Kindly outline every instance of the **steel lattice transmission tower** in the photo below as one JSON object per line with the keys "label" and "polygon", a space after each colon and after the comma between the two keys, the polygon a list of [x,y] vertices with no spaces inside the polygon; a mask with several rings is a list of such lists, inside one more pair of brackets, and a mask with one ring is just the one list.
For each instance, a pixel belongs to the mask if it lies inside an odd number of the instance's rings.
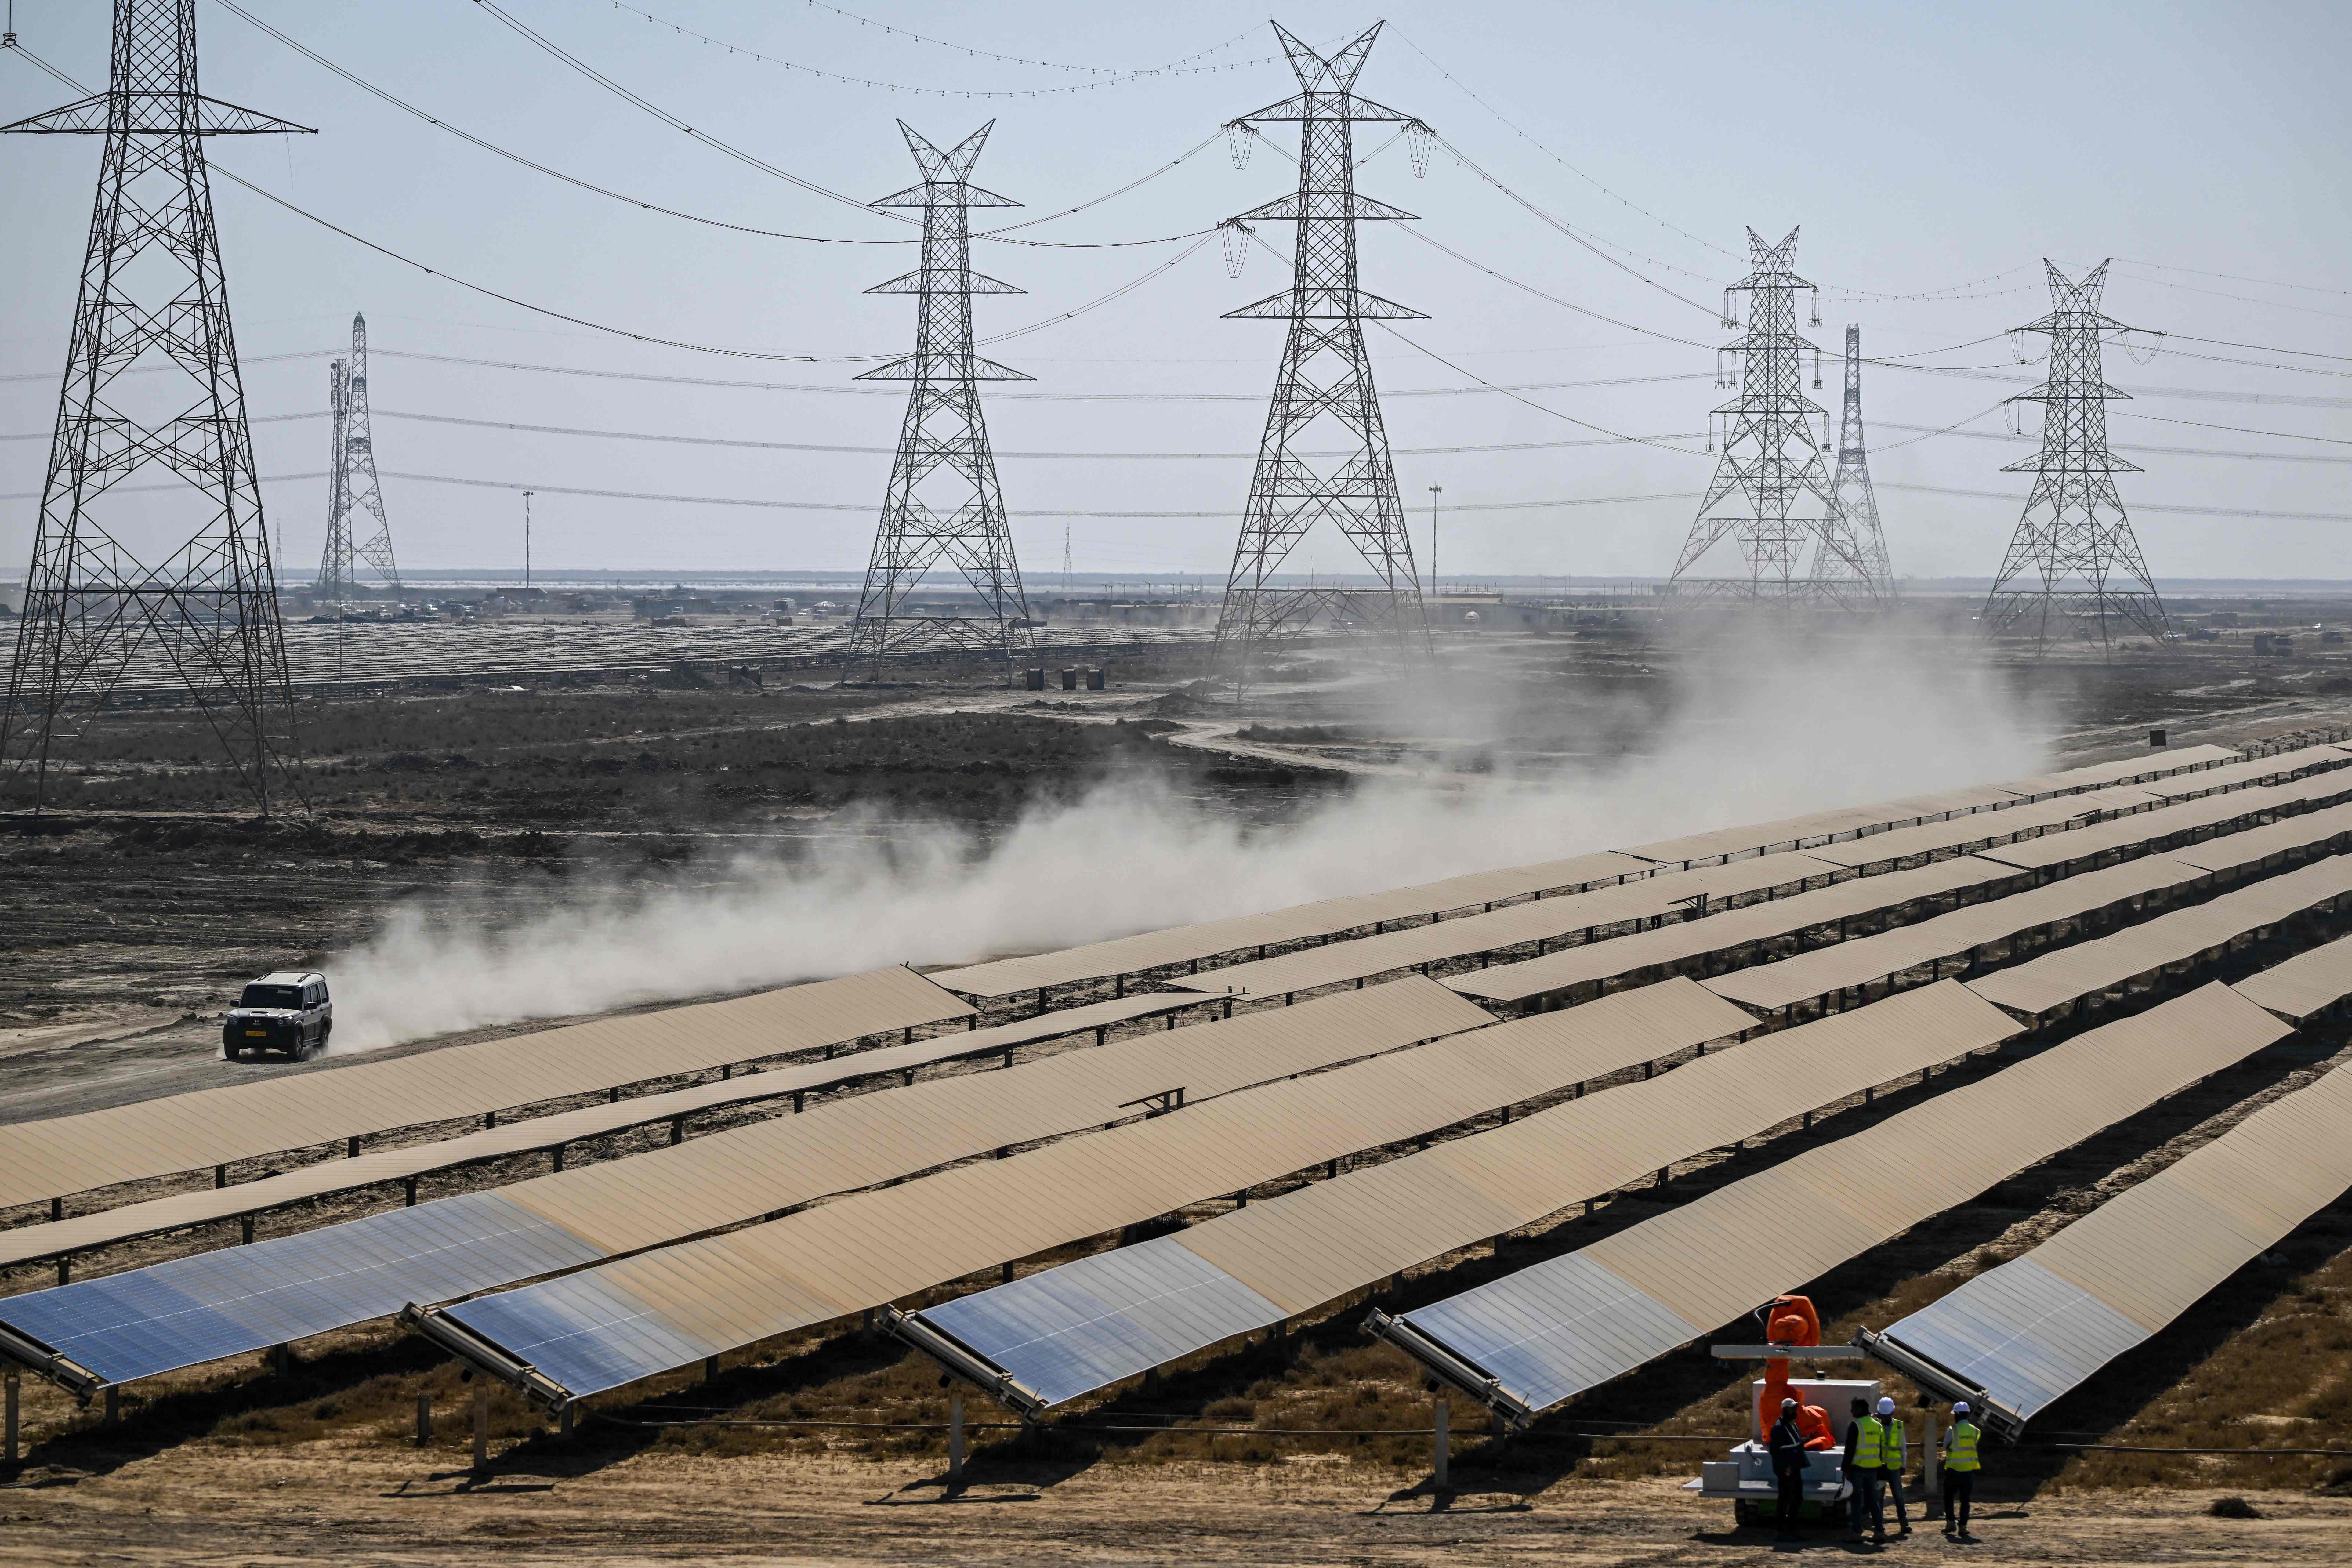
{"label": "steel lattice transmission tower", "polygon": [[[866,291],[918,297],[916,352],[856,377],[913,382],[867,574],[850,636],[852,661],[874,664],[885,654],[929,648],[980,650],[1003,658],[1009,676],[1013,657],[1035,647],[1033,628],[977,389],[980,383],[1034,379],[974,353],[971,297],[1025,292],[971,268],[969,208],[1017,206],[1018,203],[969,184],[968,176],[994,123],[991,121],[944,153],[901,121],[898,125],[923,175],[922,183],[871,204],[877,208],[919,208],[924,215],[921,267]],[[912,609],[908,603],[929,569],[944,559],[958,570],[982,600],[982,614],[967,616]]]}
{"label": "steel lattice transmission tower", "polygon": [[[1866,578],[1885,599],[1892,600],[1897,593],[1867,463],[1861,395],[1861,328],[1850,323],[1845,330],[1844,392],[1836,470],[1831,489],[1844,534]],[[1846,574],[1848,557],[1829,548],[1826,540],[1817,544],[1811,571],[1814,578],[1827,580]]]}
{"label": "steel lattice transmission tower", "polygon": [[[2053,613],[2108,646],[2110,620],[2121,618],[2155,637],[2168,630],[2168,619],[2121,501],[2112,475],[2141,470],[2108,453],[2105,402],[2128,398],[2103,379],[2102,347],[2105,336],[2131,331],[2100,311],[2106,261],[2074,284],[2044,258],[2054,309],[2020,330],[2049,334],[2051,344],[2045,384],[2010,400],[2043,404],[2042,447],[2037,456],[2006,466],[2002,471],[2038,475],[1983,612],[1989,628],[2001,631],[2031,619],[2038,641],[2048,639]],[[2013,588],[2009,584],[2030,572],[2039,577],[2039,586]]]}
{"label": "steel lattice transmission tower", "polygon": [[[1416,173],[1424,168],[1429,128],[1416,118],[1357,96],[1351,90],[1381,26],[1378,24],[1327,59],[1276,25],[1301,92],[1231,122],[1239,162],[1255,121],[1297,121],[1301,131],[1297,192],[1237,216],[1229,222],[1285,221],[1297,224],[1292,287],[1226,316],[1290,321],[1217,630],[1214,660],[1244,687],[1257,652],[1305,629],[1318,615],[1343,617],[1394,641],[1402,656],[1426,658],[1431,649],[1424,608],[1363,332],[1363,320],[1426,320],[1423,314],[1359,289],[1358,222],[1410,219],[1413,215],[1356,193],[1354,125],[1368,122],[1402,123],[1411,136]],[[1277,586],[1271,580],[1303,536],[1326,518],[1335,523],[1371,568],[1379,585],[1367,592],[1339,586]],[[1304,454],[1318,447],[1344,454],[1327,468]]]}
{"label": "steel lattice transmission tower", "polygon": [[[115,0],[109,90],[0,129],[5,132],[104,137],[96,201],[5,709],[0,710],[0,763],[33,774],[36,809],[47,800],[51,763],[73,713],[85,722],[126,684],[178,685],[206,716],[251,796],[265,815],[291,784],[292,709],[284,642],[220,260],[202,137],[306,132],[303,128],[199,94],[193,0]],[[126,497],[126,479],[153,468],[181,482],[163,496]]]}
{"label": "steel lattice transmission tower", "polygon": [[[392,539],[375,468],[369,407],[366,330],[363,314],[354,314],[350,359],[331,362],[330,395],[333,429],[329,481],[329,511],[325,547],[316,587],[323,595],[346,599],[357,586],[354,556],[368,563],[396,591],[400,584]],[[355,511],[373,519],[373,528],[365,542],[354,546],[352,521]]]}
{"label": "steel lattice transmission tower", "polygon": [[[1880,597],[1878,582],[1843,520],[1811,418],[1827,412],[1804,395],[1803,355],[1819,353],[1798,331],[1796,290],[1814,287],[1792,271],[1799,229],[1773,246],[1750,230],[1751,272],[1726,290],[1749,296],[1746,331],[1720,352],[1741,357],[1739,396],[1712,412],[1726,422],[1720,460],[1673,572],[1674,585],[1688,596],[1732,598],[1787,604],[1809,601],[1872,605]],[[1746,577],[1699,578],[1692,569],[1727,534],[1735,539],[1747,569]],[[1798,571],[1808,542],[1813,543],[1815,563],[1803,576]]]}

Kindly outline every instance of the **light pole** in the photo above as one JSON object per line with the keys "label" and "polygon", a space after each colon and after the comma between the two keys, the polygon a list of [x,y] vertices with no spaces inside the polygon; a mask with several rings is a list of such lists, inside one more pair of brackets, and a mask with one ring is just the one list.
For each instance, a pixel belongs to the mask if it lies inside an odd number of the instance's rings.
{"label": "light pole", "polygon": [[1431,498],[1431,588],[1433,598],[1438,590],[1438,506],[1443,486],[1433,485],[1428,488]]}
{"label": "light pole", "polygon": [[526,504],[525,574],[525,586],[528,590],[531,584],[531,501],[535,492],[527,489],[523,493]]}

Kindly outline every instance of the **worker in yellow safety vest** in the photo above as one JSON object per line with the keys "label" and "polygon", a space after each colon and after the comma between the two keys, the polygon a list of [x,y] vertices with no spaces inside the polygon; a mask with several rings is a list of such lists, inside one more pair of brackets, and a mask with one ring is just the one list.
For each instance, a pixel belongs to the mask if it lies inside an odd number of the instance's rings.
{"label": "worker in yellow safety vest", "polygon": [[1895,1404],[1892,1397],[1881,1396],[1875,1409],[1883,1428],[1882,1476],[1896,1513],[1898,1537],[1911,1535],[1901,1478],[1908,1455],[1904,1422],[1895,1416]]}
{"label": "worker in yellow safety vest", "polygon": [[1882,1544],[1885,1542],[1883,1491],[1886,1430],[1865,1399],[1855,1397],[1851,1403],[1852,1419],[1847,1429],[1843,1468],[1851,1488],[1849,1539],[1858,1543],[1864,1539],[1864,1518],[1870,1520],[1873,1542]]}
{"label": "worker in yellow safety vest", "polygon": [[1965,1400],[1956,1402],[1952,1408],[1953,1425],[1945,1437],[1942,1477],[1942,1490],[1945,1520],[1944,1533],[1962,1542],[1975,1540],[1969,1527],[1974,1484],[1981,1467],[1979,1453],[1981,1430],[1973,1421],[1970,1405]]}

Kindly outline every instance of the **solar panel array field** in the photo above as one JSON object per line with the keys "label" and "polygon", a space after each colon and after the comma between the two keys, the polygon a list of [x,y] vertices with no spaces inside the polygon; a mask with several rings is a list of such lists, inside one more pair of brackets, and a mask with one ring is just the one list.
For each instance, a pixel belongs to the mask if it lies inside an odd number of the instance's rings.
{"label": "solar panel array field", "polygon": [[[1519,1420],[1701,1336],[1875,1244],[2293,1033],[2291,1028],[2217,983],[2140,1015],[2076,1037],[1990,1077],[1949,1090],[1849,1138],[1811,1150],[1587,1247],[1403,1315],[1408,1349],[1416,1336],[1492,1381],[1465,1391]],[[1936,1160],[1916,1159],[1920,1148],[1937,1149]]]}
{"label": "solar panel array field", "polygon": [[1055,1137],[1139,1114],[1130,1102],[1176,1085],[1199,1099],[1491,1022],[1490,1016],[1431,982],[1418,980],[1070,1052],[1008,1069],[967,1074],[842,1100],[651,1152],[262,1242],[0,1300],[0,1324],[77,1363],[98,1383],[119,1382],[391,1314],[413,1300],[440,1300],[681,1238],[818,1198],[1038,1139]]}
{"label": "solar panel array field", "polygon": [[931,1285],[1068,1242],[1136,1225],[1190,1204],[1416,1135],[1741,1032],[1752,1021],[1686,983],[1646,989],[1585,1008],[1507,1023],[1248,1091],[1001,1161],[964,1166],[926,1181],[861,1194],[771,1223],[650,1253],[446,1309],[446,1315],[574,1397],[622,1384],[796,1329],[887,1303]]}
{"label": "solar panel array field", "polygon": [[1762,1037],[1657,1077],[1573,1100],[1507,1126],[1321,1182],[1154,1240],[1071,1263],[917,1314],[1003,1369],[1039,1406],[1058,1403],[1239,1333],[1268,1326],[1475,1242],[1518,1228],[1665,1167],[1864,1090],[1996,1045],[2018,1032],[2014,1023],[1949,982]]}

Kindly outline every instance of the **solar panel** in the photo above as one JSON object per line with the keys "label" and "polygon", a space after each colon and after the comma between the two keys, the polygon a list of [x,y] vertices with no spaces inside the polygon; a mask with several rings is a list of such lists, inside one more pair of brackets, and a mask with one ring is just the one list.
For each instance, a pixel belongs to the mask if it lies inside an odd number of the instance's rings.
{"label": "solar panel", "polygon": [[[1070,1263],[918,1314],[1054,1404],[1251,1330],[1265,1327],[1453,1251],[1612,1192],[1675,1161],[1723,1145],[1850,1095],[2000,1042],[2019,1032],[2014,1023],[1949,982],[1755,1039],[1646,1080],[1572,1100],[1517,1122],[1256,1203],[1153,1243],[1152,1277],[1139,1284],[1128,1275],[1129,1248]],[[1655,987],[1608,998],[1643,997]]]}
{"label": "solar panel", "polygon": [[327,1161],[232,1186],[183,1193],[48,1223],[0,1231],[0,1267],[79,1253],[112,1243],[267,1211],[314,1198],[535,1151],[554,1149],[612,1132],[789,1096],[813,1094],[876,1076],[910,1072],[921,1067],[1012,1050],[1017,1047],[1191,1007],[1215,1007],[1218,1002],[1194,992],[1147,994],[1021,1019],[993,1027],[854,1052],[823,1061],[802,1063],[501,1125],[454,1137]]}
{"label": "solar panel", "polygon": [[1954,1089],[1851,1137],[1811,1150],[1575,1252],[1402,1316],[1410,1330],[1497,1381],[1480,1396],[1516,1419],[1525,1419],[1724,1323],[1925,1219],[2292,1033],[2290,1028],[2217,983],[2143,1014],[2074,1037],[1988,1078]]}
{"label": "solar panel", "polygon": [[2188,960],[2352,892],[2352,856],[2333,856],[2105,936],[2042,955],[1969,983],[1970,989],[1996,1004],[2028,1016],[2038,1016],[2122,985],[2172,964]]}
{"label": "solar panel", "polygon": [[1876,934],[1855,938],[1702,982],[1714,993],[1755,1008],[1773,1012],[1853,987],[1865,986],[1922,965],[1935,964],[2058,922],[2126,908],[2150,894],[2208,880],[2209,871],[2169,857],[2150,857],[2065,879]]}
{"label": "solar panel", "polygon": [[[99,1380],[112,1382],[251,1350],[388,1315],[413,1301],[436,1301],[542,1275],[557,1237],[562,1267],[573,1267],[1031,1140],[1055,1137],[1136,1114],[1123,1103],[1178,1084],[1202,1097],[1491,1022],[1487,1015],[1425,979],[1124,1040],[999,1070],[972,1073],[840,1100],[643,1154],[247,1246],[0,1300],[0,1325],[55,1345],[61,1335],[89,1346]],[[251,1310],[260,1300],[272,1303],[266,1322]]]}
{"label": "solar panel", "polygon": [[1901,1320],[1870,1341],[1873,1350],[1951,1397],[1970,1397],[2007,1436],[2119,1356],[2168,1326],[2239,1268],[2352,1187],[2352,1074],[2338,1069],[2258,1110],[2230,1131],[2109,1201],[2024,1255],[1970,1279],[1929,1307]]}
{"label": "solar panel", "polygon": [[1147,1220],[1195,1203],[1435,1130],[1750,1027],[1746,1016],[1683,981],[1572,1010],[1454,1035],[1434,1043],[1201,1103],[1139,1123],[840,1200],[772,1223],[631,1258],[508,1295],[446,1308],[446,1317],[575,1397],[910,1294],[942,1280]]}
{"label": "solar panel", "polygon": [[1874,916],[1920,902],[2022,881],[2017,869],[1972,857],[1962,857],[1836,885],[1600,942],[1446,978],[1444,984],[1466,995],[1496,1004],[1521,1004],[1699,960],[1713,960],[1756,944],[1860,916]]}
{"label": "solar panel", "polygon": [[724,1001],[629,1016],[454,1047],[404,1058],[298,1072],[264,1082],[168,1097],[71,1117],[0,1127],[0,1207],[131,1180],[169,1174],[346,1138],[466,1117],[817,1047],[969,1015],[971,1007],[904,967],[893,968]]}

